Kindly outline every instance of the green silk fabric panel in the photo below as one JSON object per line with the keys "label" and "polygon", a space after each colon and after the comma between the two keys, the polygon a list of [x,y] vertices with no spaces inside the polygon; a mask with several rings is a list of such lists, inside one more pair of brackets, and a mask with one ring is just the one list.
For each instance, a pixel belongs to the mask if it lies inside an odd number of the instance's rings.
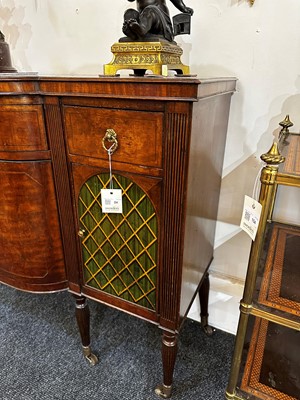
{"label": "green silk fabric panel", "polygon": [[113,188],[122,190],[123,214],[102,213],[101,198],[101,188],[110,188],[110,174],[100,174],[93,176],[87,180],[80,190],[78,208],[80,225],[86,231],[82,240],[83,270],[85,284],[94,288],[150,309],[155,309],[156,305],[157,224],[157,219],[153,205],[147,195],[139,186],[129,179],[123,176],[114,174],[112,178]]}

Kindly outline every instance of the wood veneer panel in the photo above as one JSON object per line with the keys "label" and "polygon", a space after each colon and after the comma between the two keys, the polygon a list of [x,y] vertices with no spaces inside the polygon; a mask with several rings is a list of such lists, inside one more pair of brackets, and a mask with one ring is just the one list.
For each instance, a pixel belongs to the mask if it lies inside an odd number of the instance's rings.
{"label": "wood veneer panel", "polygon": [[231,95],[226,93],[202,99],[197,103],[193,105],[193,115],[188,178],[188,188],[186,204],[187,209],[186,214],[183,265],[183,270],[180,313],[182,317],[186,315],[203,277],[205,272],[212,261],[216,223],[217,218],[222,171]]}
{"label": "wood veneer panel", "polygon": [[65,151],[65,146],[62,123],[60,106],[57,98],[50,98],[46,100],[45,109],[45,115],[49,136],[49,140],[53,163],[54,180],[57,196],[57,202],[60,213],[60,219],[64,252],[65,256],[65,264],[70,290],[77,293],[80,292],[79,267],[76,248],[76,242],[77,232],[75,231],[74,218],[72,212],[72,201],[69,183],[69,179],[68,164]]}
{"label": "wood veneer panel", "polygon": [[117,150],[113,155],[113,161],[156,167],[161,167],[162,159],[162,136],[163,114],[151,112],[141,112],[133,111],[83,107],[78,106],[76,107],[64,107],[64,113],[65,129],[69,151],[72,154],[103,159],[108,160],[108,155],[102,146],[102,141],[107,129],[112,129],[116,132],[119,145]]}
{"label": "wood veneer panel", "polygon": [[41,105],[4,105],[0,107],[1,132],[0,139],[0,151],[27,151],[48,150],[48,147],[43,117],[43,110]]}
{"label": "wood veneer panel", "polygon": [[183,249],[183,239],[185,216],[185,199],[187,183],[186,177],[187,175],[188,157],[190,136],[190,116],[191,108],[190,104],[170,103],[166,117],[166,134],[164,146],[164,173],[163,202],[165,206],[162,215],[161,247],[162,261],[160,295],[160,323],[164,328],[175,330],[177,327],[179,315],[180,297]]}
{"label": "wood veneer panel", "polygon": [[0,177],[1,181],[0,202],[0,246],[4,256],[0,260],[0,280],[22,289],[39,291],[60,289],[66,286],[66,278],[64,268],[64,260],[61,241],[58,215],[52,176],[51,162],[21,162],[17,163],[5,162],[0,162]]}

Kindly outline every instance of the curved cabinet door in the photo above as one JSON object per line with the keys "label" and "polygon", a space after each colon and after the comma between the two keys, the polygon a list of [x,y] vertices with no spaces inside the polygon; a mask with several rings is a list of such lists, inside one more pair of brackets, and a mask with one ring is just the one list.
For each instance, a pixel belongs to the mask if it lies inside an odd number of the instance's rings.
{"label": "curved cabinet door", "polygon": [[0,259],[0,281],[23,290],[44,292],[49,291],[60,290],[67,287],[62,246],[53,180],[51,163],[47,161],[33,162],[2,162],[0,164],[0,179],[1,183],[0,200],[0,246],[3,255]]}

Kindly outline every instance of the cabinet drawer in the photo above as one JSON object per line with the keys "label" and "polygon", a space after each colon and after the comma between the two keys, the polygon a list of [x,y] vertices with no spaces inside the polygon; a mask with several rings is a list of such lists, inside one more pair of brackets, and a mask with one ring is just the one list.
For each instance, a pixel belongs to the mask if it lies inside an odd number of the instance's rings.
{"label": "cabinet drawer", "polygon": [[104,159],[107,160],[108,156],[102,145],[102,141],[107,129],[112,129],[117,133],[118,147],[113,156],[113,161],[123,162],[131,164],[160,168],[162,163],[162,142],[163,120],[163,113],[159,112],[145,112],[126,110],[120,110],[85,107],[74,107],[66,106],[64,109],[64,119],[68,148],[70,154]]}
{"label": "cabinet drawer", "polygon": [[5,105],[0,107],[0,120],[1,126],[0,147],[0,151],[28,151],[47,150],[48,148],[45,129],[44,125],[43,110],[41,105]]}

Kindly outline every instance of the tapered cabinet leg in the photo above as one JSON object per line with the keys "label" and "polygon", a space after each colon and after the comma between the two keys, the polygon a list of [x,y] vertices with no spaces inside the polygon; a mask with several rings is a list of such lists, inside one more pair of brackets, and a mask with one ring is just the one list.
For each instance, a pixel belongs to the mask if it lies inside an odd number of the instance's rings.
{"label": "tapered cabinet leg", "polygon": [[215,329],[208,324],[208,308],[209,294],[210,286],[209,275],[207,272],[202,283],[199,290],[199,293],[201,312],[200,316],[201,320],[201,324],[202,328],[206,334],[206,335],[210,336],[214,333]]}
{"label": "tapered cabinet leg", "polygon": [[86,359],[92,366],[98,364],[98,359],[96,355],[91,352],[90,341],[90,314],[89,307],[87,303],[86,298],[82,296],[75,296],[76,302],[76,309],[75,313],[78,326],[81,338],[83,353]]}
{"label": "tapered cabinet leg", "polygon": [[177,339],[177,334],[172,333],[164,331],[162,338],[162,352],[163,374],[163,384],[157,386],[155,390],[156,394],[163,398],[171,398],[172,387],[173,375],[177,353],[178,346]]}

